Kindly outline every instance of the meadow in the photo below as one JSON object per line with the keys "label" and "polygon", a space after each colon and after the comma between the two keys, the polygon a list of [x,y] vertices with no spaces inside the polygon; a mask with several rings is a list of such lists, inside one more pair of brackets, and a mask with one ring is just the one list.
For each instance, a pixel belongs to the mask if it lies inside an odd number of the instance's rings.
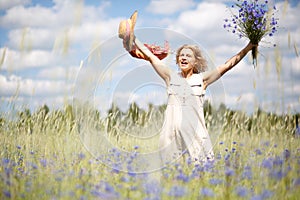
{"label": "meadow", "polygon": [[[19,112],[15,118],[8,118],[5,113],[1,113],[0,124],[1,141],[0,154],[0,199],[149,199],[251,199],[255,200],[266,199],[299,199],[300,193],[300,136],[296,132],[296,114],[277,115],[258,109],[250,115],[240,111],[231,110],[223,106],[215,109],[207,103],[205,111],[206,122],[210,133],[221,132],[215,140],[215,160],[195,166],[189,161],[188,157],[151,173],[135,173],[123,171],[109,167],[93,156],[84,146],[80,138],[78,121],[75,115],[74,108],[70,105],[66,105],[64,109],[56,110],[50,110],[46,105],[33,112],[27,109]],[[89,110],[88,120],[91,124],[106,128],[107,133],[115,145],[123,146],[128,149],[134,149],[136,153],[147,151],[142,143],[137,144],[135,140],[127,138],[117,127],[123,124],[138,123],[138,127],[144,127],[151,117],[153,121],[160,121],[163,116],[164,106],[158,107],[152,106],[146,112],[133,104],[127,113],[122,113],[116,108],[110,109],[110,114],[103,120],[98,110]],[[118,150],[113,152],[112,158],[116,156]],[[129,165],[128,159],[123,161]],[[153,145],[158,142],[153,141]]]}

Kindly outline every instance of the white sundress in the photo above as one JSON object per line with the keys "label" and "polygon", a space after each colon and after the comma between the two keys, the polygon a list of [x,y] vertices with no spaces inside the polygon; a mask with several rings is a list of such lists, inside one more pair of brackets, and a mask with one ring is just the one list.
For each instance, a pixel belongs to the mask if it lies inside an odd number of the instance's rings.
{"label": "white sundress", "polygon": [[159,140],[160,154],[163,163],[169,163],[179,158],[186,151],[194,162],[201,162],[215,159],[212,149],[212,145],[205,123],[203,107],[205,91],[203,88],[203,81],[202,74],[194,74],[187,79],[182,77],[180,73],[172,73],[170,79],[170,84],[167,89],[168,95],[168,102],[165,114],[165,120]]}

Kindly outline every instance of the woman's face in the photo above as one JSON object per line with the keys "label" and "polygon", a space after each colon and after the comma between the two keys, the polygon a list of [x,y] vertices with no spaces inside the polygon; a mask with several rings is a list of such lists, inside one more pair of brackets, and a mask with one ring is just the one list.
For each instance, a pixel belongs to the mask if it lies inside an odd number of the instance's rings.
{"label": "woman's face", "polygon": [[182,71],[187,71],[193,69],[196,60],[194,54],[192,50],[188,48],[183,48],[180,52],[178,58],[178,64]]}

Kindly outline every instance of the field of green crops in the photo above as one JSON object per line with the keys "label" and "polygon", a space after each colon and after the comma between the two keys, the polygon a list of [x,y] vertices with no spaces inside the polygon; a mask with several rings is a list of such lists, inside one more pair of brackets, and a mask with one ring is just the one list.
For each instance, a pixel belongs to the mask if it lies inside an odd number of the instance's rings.
{"label": "field of green crops", "polygon": [[[186,158],[171,164],[161,170],[150,173],[135,173],[123,171],[109,167],[99,160],[92,156],[82,143],[79,132],[79,125],[72,106],[67,106],[61,110],[50,110],[46,105],[33,112],[25,109],[13,119],[7,118],[5,113],[1,113],[0,124],[1,141],[0,154],[0,199],[229,199],[299,199],[300,193],[300,137],[296,133],[296,115],[277,115],[257,110],[251,115],[221,107],[216,110],[210,106],[206,106],[205,117],[210,134],[218,132],[218,137],[214,138],[215,144],[214,150],[216,158],[214,162],[210,162],[195,166]],[[123,146],[128,149],[134,149],[137,154],[141,151],[145,151],[145,144],[137,143],[134,139],[130,139],[117,128],[123,124],[138,123],[138,127],[143,128],[149,119],[160,121],[163,116],[164,107],[153,107],[145,112],[134,105],[126,113],[122,113],[116,108],[112,109],[110,115],[103,119],[97,110],[90,111],[88,118],[92,124],[107,128],[109,137],[116,147]],[[118,152],[118,148],[116,149],[111,157],[115,157]],[[128,159],[135,159],[131,157],[123,161],[129,165]],[[152,143],[147,142],[148,148],[151,148]],[[153,141],[153,146],[158,142]]]}

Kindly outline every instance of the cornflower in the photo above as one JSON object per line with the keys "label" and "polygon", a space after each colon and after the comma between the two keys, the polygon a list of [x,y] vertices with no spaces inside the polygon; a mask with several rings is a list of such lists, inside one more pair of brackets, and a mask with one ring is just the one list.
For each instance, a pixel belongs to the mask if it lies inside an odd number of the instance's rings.
{"label": "cornflower", "polygon": [[[258,44],[263,38],[267,36],[271,37],[277,32],[278,26],[278,19],[274,16],[276,11],[276,7],[274,5],[271,9],[268,4],[269,2],[265,0],[263,3],[260,3],[259,0],[246,0],[242,1],[238,0],[236,4],[231,6],[233,8],[237,8],[239,13],[235,14],[232,12],[231,19],[224,19],[225,22],[223,26],[227,31],[232,33],[238,35],[239,38],[248,38],[252,44]],[[258,47],[256,46],[252,48],[252,53],[253,63],[254,67],[257,66],[257,59]]]}

